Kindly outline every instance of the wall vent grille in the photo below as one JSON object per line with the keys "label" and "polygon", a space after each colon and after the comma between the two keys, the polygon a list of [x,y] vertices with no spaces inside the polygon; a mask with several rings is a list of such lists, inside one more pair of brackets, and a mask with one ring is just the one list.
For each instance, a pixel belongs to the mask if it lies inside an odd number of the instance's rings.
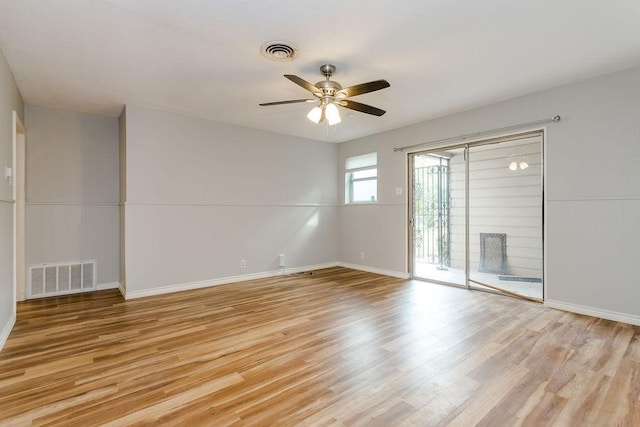
{"label": "wall vent grille", "polygon": [[92,291],[96,289],[96,260],[88,260],[86,261],[81,261],[58,263],[48,263],[28,266],[28,277],[27,298],[36,298]]}

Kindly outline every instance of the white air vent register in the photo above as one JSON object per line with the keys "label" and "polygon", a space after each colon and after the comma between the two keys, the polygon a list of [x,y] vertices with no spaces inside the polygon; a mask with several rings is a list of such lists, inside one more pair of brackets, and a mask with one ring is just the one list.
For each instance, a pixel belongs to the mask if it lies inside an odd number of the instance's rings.
{"label": "white air vent register", "polygon": [[50,263],[28,266],[28,275],[27,298],[35,298],[91,291],[96,289],[96,260],[81,261],[58,263]]}

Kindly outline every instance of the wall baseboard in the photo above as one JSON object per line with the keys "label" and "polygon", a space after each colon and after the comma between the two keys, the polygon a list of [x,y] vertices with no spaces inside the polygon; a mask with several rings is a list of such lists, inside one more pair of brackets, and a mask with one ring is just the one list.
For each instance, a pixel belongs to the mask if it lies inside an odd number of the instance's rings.
{"label": "wall baseboard", "polygon": [[120,290],[126,300],[183,291],[239,282],[266,278],[278,276],[284,274],[293,274],[307,271],[316,270],[338,266],[337,261],[328,263],[304,266],[257,273],[227,277],[216,279],[187,283],[165,286],[151,289],[136,291],[129,291],[120,285]]}
{"label": "wall baseboard", "polygon": [[16,321],[16,313],[12,313],[8,321],[2,330],[0,334],[0,351],[3,348]]}
{"label": "wall baseboard", "polygon": [[113,289],[117,289],[121,286],[119,282],[108,282],[106,283],[102,283],[96,284],[96,290],[100,291],[101,290]]}
{"label": "wall baseboard", "polygon": [[546,300],[543,304],[550,308],[557,309],[574,313],[586,315],[619,322],[628,323],[628,324],[640,326],[640,316],[617,312],[610,311],[588,306],[584,306],[560,301]]}
{"label": "wall baseboard", "polygon": [[375,267],[365,266],[361,265],[342,262],[340,262],[336,265],[343,267],[362,271],[388,276],[394,277],[402,279],[409,279],[410,277],[409,273],[399,272],[391,270],[380,269]]}

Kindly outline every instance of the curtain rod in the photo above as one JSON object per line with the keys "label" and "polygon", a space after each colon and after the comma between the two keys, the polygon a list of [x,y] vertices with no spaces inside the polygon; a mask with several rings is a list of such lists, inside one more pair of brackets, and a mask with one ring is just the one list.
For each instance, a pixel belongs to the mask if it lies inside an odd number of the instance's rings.
{"label": "curtain rod", "polygon": [[551,122],[558,122],[561,120],[561,116],[557,115],[550,118],[505,127],[477,132],[458,136],[440,139],[422,143],[399,147],[394,147],[393,152],[402,151],[412,148],[427,145],[460,140],[464,140],[470,138],[511,130],[523,128],[525,127],[543,124]]}

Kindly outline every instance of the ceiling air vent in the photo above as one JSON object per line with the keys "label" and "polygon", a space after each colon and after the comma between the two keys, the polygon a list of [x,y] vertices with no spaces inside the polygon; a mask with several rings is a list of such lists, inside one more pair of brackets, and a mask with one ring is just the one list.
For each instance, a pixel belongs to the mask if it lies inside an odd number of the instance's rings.
{"label": "ceiling air vent", "polygon": [[274,61],[290,61],[294,59],[296,55],[297,51],[295,47],[289,43],[281,41],[273,41],[265,43],[261,48],[262,55]]}

